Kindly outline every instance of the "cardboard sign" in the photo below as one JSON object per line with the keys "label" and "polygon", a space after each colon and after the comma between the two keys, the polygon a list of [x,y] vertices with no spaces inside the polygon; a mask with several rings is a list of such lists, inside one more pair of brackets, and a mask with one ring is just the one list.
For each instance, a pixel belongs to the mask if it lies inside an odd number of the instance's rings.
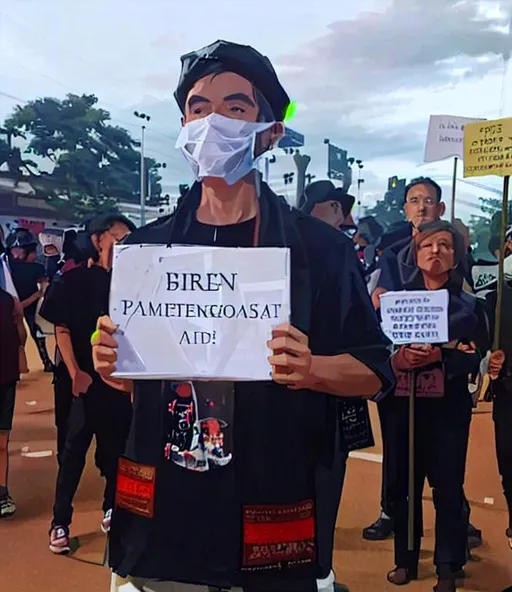
{"label": "cardboard sign", "polygon": [[470,123],[485,121],[481,119],[469,118],[457,116],[441,115],[431,115],[430,118],[425,149],[424,162],[428,163],[446,159],[452,157],[463,158],[463,139],[465,126]]}
{"label": "cardboard sign", "polygon": [[512,118],[502,119],[470,124],[465,127],[464,136],[464,177],[475,177],[492,175],[505,177],[512,174]]}
{"label": "cardboard sign", "polygon": [[471,270],[475,293],[492,288],[495,290],[498,279],[498,264],[480,265],[474,265]]}
{"label": "cardboard sign", "polygon": [[411,291],[389,292],[380,295],[380,307],[383,333],[396,345],[445,343],[449,342],[448,318],[449,295],[447,290],[437,290],[433,291]]}
{"label": "cardboard sign", "polygon": [[116,338],[119,344],[116,377],[147,379],[231,380],[249,381],[270,380],[269,351],[266,344],[274,327],[290,319],[289,248],[221,248],[194,246],[122,245],[115,248],[110,300],[110,317],[120,327]]}

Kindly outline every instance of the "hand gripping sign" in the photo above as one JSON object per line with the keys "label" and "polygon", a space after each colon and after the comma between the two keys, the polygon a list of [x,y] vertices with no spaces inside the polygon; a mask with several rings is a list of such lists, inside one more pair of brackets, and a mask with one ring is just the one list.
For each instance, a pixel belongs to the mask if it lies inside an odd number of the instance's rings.
{"label": "hand gripping sign", "polygon": [[289,320],[290,304],[289,250],[285,248],[222,248],[194,246],[128,245],[115,247],[110,303],[110,316],[119,328],[116,338],[119,343],[116,377],[138,379],[237,380],[270,380],[269,351],[266,344],[274,327]]}

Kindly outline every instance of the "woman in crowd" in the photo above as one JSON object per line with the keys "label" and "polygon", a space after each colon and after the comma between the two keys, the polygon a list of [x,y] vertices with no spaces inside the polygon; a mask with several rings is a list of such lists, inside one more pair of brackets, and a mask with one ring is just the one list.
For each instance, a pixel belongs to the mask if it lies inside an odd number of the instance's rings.
{"label": "woman in crowd", "polygon": [[[478,372],[480,356],[474,344],[479,338],[480,332],[486,332],[485,316],[475,297],[464,292],[462,286],[465,273],[466,250],[462,236],[448,222],[436,221],[421,226],[418,233],[399,254],[399,269],[404,290],[449,290],[449,344],[412,345],[400,347],[392,359],[397,381],[396,397],[397,413],[393,415],[395,445],[398,481],[395,493],[395,567],[388,575],[388,580],[395,585],[404,585],[417,578],[421,538],[422,496],[425,476],[432,487],[436,514],[434,559],[438,580],[434,590],[438,592],[452,592],[467,560],[467,519],[464,512],[464,480],[469,433],[472,411],[472,398],[468,389],[468,375]],[[414,550],[408,551],[408,396],[412,379],[416,380],[415,450]]]}

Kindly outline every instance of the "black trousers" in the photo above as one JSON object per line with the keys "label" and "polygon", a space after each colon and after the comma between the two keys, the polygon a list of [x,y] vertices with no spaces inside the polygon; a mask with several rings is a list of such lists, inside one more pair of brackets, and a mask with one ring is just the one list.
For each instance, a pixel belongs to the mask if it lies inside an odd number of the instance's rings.
{"label": "black trousers", "polygon": [[54,373],[54,379],[53,383],[54,389],[55,424],[57,429],[57,459],[60,465],[65,445],[68,424],[72,403],[74,398],[72,394],[72,382],[68,371],[64,363],[60,362],[55,368]]}
{"label": "black trousers", "polygon": [[381,509],[390,518],[394,517],[395,512],[394,505],[394,501],[396,497],[397,471],[397,455],[393,449],[393,447],[396,441],[393,437],[394,424],[396,423],[393,414],[396,409],[395,399],[391,396],[378,403],[378,410],[381,429],[381,433],[383,449],[382,476],[381,481]]}
{"label": "black trousers", "polygon": [[73,399],[70,412],[65,443],[58,473],[55,498],[53,526],[67,526],[71,524],[73,509],[72,503],[84,469],[87,453],[93,438],[96,437],[96,463],[106,481],[104,493],[103,510],[105,512],[114,507],[118,459],[124,452],[131,421],[132,408],[129,396],[109,387],[98,378],[89,389],[86,395]]}
{"label": "black trousers", "polygon": [[395,566],[416,570],[418,566],[422,531],[422,495],[426,477],[433,489],[433,498],[436,516],[435,521],[435,545],[434,562],[439,577],[447,577],[461,569],[467,561],[467,520],[465,510],[465,498],[463,489],[472,409],[471,397],[464,394],[438,399],[418,399],[416,403],[415,444],[415,488],[414,521],[415,528],[414,549],[408,552],[408,398],[396,399],[396,425],[393,437],[396,443],[398,480],[396,489],[395,508]]}
{"label": "black trousers", "polygon": [[[394,414],[399,413],[400,406],[396,404],[397,398],[389,397],[378,404],[378,408],[383,447],[382,477],[381,494],[381,509],[388,517],[393,518],[395,514],[394,501],[396,497],[397,473],[397,460],[398,450],[396,450],[397,439],[394,436],[394,432],[397,428],[397,419]],[[470,521],[471,509],[466,497],[464,495],[464,514],[468,526]],[[422,533],[422,518],[418,526]]]}
{"label": "black trousers", "polygon": [[338,426],[336,439],[334,461],[332,467],[319,466],[316,475],[316,511],[317,533],[317,559],[319,567],[319,579],[327,578],[332,570],[332,564],[336,524],[342,493],[346,470],[348,451],[341,439],[340,431]]}
{"label": "black trousers", "polygon": [[24,309],[24,313],[25,319],[29,328],[29,332],[37,347],[39,355],[43,365],[48,366],[52,364],[47,351],[45,338],[36,322],[37,303]]}
{"label": "black trousers", "polygon": [[501,476],[504,493],[508,508],[509,518],[508,528],[512,528],[512,425],[512,390],[507,390],[502,383],[496,382],[493,386],[494,399],[493,406],[493,415],[495,430],[495,442],[498,467]]}

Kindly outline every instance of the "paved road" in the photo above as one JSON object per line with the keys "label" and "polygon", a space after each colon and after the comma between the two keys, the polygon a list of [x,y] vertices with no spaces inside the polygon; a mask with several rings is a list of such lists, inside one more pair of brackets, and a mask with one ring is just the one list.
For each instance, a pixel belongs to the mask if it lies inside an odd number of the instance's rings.
{"label": "paved road", "polygon": [[[74,556],[66,558],[53,556],[48,549],[48,534],[56,469],[52,390],[49,377],[40,370],[34,351],[30,348],[29,357],[33,371],[22,380],[18,392],[15,423],[11,444],[10,488],[18,506],[17,516],[0,522],[0,592],[108,592],[110,579],[108,570],[102,567],[105,539],[100,530],[102,485],[91,457],[76,502],[72,535],[79,537],[81,545]],[[492,423],[489,406],[484,405],[475,414],[472,427],[466,491],[473,507],[473,522],[483,530],[486,544],[474,553],[475,559],[467,568],[469,575],[464,591],[499,592],[512,584],[512,556],[504,536],[506,513],[494,456]],[[335,564],[339,579],[349,585],[352,592],[385,592],[397,589],[386,582],[385,575],[393,566],[392,542],[370,543],[361,540],[361,529],[376,517],[379,499],[381,466],[378,462],[380,448],[367,451],[367,459],[352,458],[349,463],[346,487],[338,522],[335,550]],[[426,533],[419,581],[407,587],[412,592],[428,592],[434,583],[432,563],[432,514],[431,492],[427,489],[425,493],[425,521]],[[52,452],[51,456],[29,456],[34,453],[45,453]]]}

